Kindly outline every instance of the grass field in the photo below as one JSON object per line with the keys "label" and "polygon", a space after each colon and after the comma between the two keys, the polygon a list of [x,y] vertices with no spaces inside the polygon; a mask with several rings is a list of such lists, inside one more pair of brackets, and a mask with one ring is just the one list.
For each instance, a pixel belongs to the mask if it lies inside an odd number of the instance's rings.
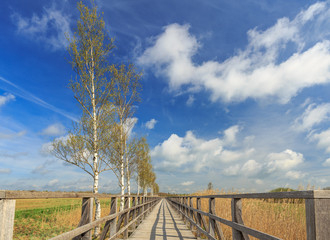
{"label": "grass field", "polygon": [[[56,236],[60,234],[73,229],[76,228],[80,220],[81,210],[81,199],[20,199],[16,200],[16,204],[14,232],[14,239],[45,239]],[[110,199],[101,199],[102,212],[102,216],[109,214],[110,208]]]}

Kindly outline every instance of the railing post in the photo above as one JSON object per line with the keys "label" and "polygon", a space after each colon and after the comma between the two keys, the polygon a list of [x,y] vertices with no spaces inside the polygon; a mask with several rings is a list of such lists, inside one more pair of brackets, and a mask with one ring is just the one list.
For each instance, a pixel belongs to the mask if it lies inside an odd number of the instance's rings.
{"label": "railing post", "polygon": [[147,213],[145,211],[146,211],[146,207],[147,208],[145,204],[146,203],[146,199],[148,198],[144,197],[143,198],[143,205],[144,203],[143,208],[143,212],[144,212],[146,213],[143,214],[143,216],[142,220],[144,220],[146,217]]}
{"label": "railing post", "polygon": [[[117,213],[118,207],[117,208],[118,201],[117,197],[112,197],[111,200],[111,207],[110,214],[114,214]],[[117,228],[116,224],[117,222],[117,218],[112,219],[114,220],[110,220],[113,222],[110,222],[110,237],[111,237],[116,234],[116,230]]]}
{"label": "railing post", "polygon": [[[189,208],[189,215],[188,215],[194,222],[194,217],[193,210],[190,210]],[[189,197],[189,207],[193,208],[191,207],[193,207],[192,201],[192,197]],[[194,225],[192,224],[190,224],[190,230],[193,231]]]}
{"label": "railing post", "polygon": [[[78,225],[78,227],[79,227],[92,222],[93,208],[93,198],[89,198],[83,198],[82,201],[82,208],[81,219]],[[92,238],[92,230],[89,230],[89,231],[81,235],[74,238],[72,239],[75,240],[91,240]]]}
{"label": "railing post", "polygon": [[182,218],[184,223],[186,224],[186,219],[184,215],[186,213],[185,202],[185,197],[182,197],[182,213],[185,213],[183,214],[182,214]]}
{"label": "railing post", "polygon": [[330,197],[330,191],[324,195],[328,195],[328,198],[323,198],[305,199],[306,217],[307,240],[315,240],[328,239],[330,235]]}
{"label": "railing post", "polygon": [[[209,234],[214,238],[209,237],[209,239],[214,239],[215,237],[215,220],[210,217],[209,218]],[[209,198],[209,213],[212,213],[212,205],[214,205],[215,199],[213,198]]]}
{"label": "railing post", "polygon": [[[232,220],[234,222],[244,225],[244,223],[242,217],[242,202],[240,198],[233,198],[231,202],[231,206]],[[232,232],[233,240],[249,240],[249,238],[248,234],[244,233],[233,228],[232,227]]]}
{"label": "railing post", "polygon": [[[127,226],[129,218],[129,211],[125,213],[124,214],[124,227]],[[129,197],[125,197],[124,208],[124,209],[128,209],[129,205]],[[123,239],[127,239],[128,237],[128,229],[126,229],[123,233]]]}
{"label": "railing post", "polygon": [[[188,197],[185,197],[185,214],[189,217],[188,201]],[[186,224],[190,229],[191,224],[188,218],[186,218]]]}
{"label": "railing post", "polygon": [[[201,214],[197,212],[197,224],[201,229],[202,227],[202,219]],[[197,197],[196,200],[196,208],[199,210],[201,210],[201,198]],[[201,233],[198,229],[197,227],[197,238],[200,239],[201,237]]]}
{"label": "railing post", "polygon": [[[138,197],[138,205],[141,205],[143,201],[142,202],[142,197],[140,197],[142,196]],[[139,216],[142,212],[142,210],[143,210],[141,206],[140,208],[139,206],[137,215]],[[139,226],[140,222],[141,224],[142,218],[142,217],[140,217],[137,221]]]}
{"label": "railing post", "polygon": [[[132,207],[135,207],[137,204],[136,205],[137,201],[137,197],[132,197]],[[134,221],[137,215],[137,211],[136,207],[133,211],[132,218]],[[132,229],[135,230],[137,225],[136,222],[136,220],[132,225]]]}
{"label": "railing post", "polygon": [[181,211],[181,213],[182,211],[181,215],[183,222],[185,219],[183,214],[182,213],[185,213],[184,212],[184,198],[182,197],[180,197],[181,209],[180,207]]}
{"label": "railing post", "polygon": [[15,206],[16,200],[12,200],[2,199],[4,200],[0,200],[0,240],[9,240],[13,239],[14,222],[15,210]]}
{"label": "railing post", "polygon": [[[102,240],[106,239],[106,236],[109,230],[110,238],[114,235],[115,235],[116,231],[116,218],[113,219],[106,222],[102,232],[100,236],[100,240]],[[111,199],[110,206],[111,206],[109,215],[115,214],[117,211],[117,198],[115,197],[111,197]]]}
{"label": "railing post", "polygon": [[150,197],[147,197],[147,212],[149,215],[150,211]]}

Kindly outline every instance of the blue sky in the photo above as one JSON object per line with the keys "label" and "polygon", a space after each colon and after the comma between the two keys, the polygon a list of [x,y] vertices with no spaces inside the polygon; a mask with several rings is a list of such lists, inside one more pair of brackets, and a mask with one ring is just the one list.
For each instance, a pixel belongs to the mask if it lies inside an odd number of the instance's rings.
{"label": "blue sky", "polygon": [[[147,135],[158,183],[162,192],[192,192],[206,188],[209,181],[218,189],[245,191],[265,191],[278,187],[293,187],[312,185],[322,188],[330,185],[330,1],[293,1],[238,0],[233,1],[193,0],[176,0],[106,1],[96,0],[99,10],[103,12],[106,25],[111,37],[115,38],[116,48],[110,58],[111,63],[134,62],[144,74],[142,99],[135,116],[137,121],[132,132],[136,136]],[[57,190],[66,191],[91,189],[92,179],[77,168],[69,166],[49,155],[47,148],[53,139],[65,136],[73,121],[79,117],[79,109],[67,84],[73,73],[68,62],[66,33],[72,35],[78,16],[75,1],[34,1],[2,0],[0,7],[0,189],[15,189]],[[100,176],[100,192],[118,192],[118,187],[115,176],[109,172]]]}

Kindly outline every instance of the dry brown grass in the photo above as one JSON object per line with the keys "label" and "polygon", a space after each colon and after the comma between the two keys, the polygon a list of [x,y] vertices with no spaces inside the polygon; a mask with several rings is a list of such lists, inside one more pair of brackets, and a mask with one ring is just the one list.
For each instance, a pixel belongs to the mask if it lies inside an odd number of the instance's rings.
{"label": "dry brown grass", "polygon": [[[303,202],[289,200],[281,203],[276,203],[273,201],[265,201],[261,199],[242,199],[242,212],[244,224],[249,227],[280,238],[288,240],[302,240],[306,239],[305,206]],[[216,214],[220,217],[231,220],[231,199],[222,198],[218,198],[215,200],[216,208]],[[224,224],[221,224],[222,229],[227,240],[228,239],[232,239],[232,229]],[[226,193],[222,191],[210,191],[199,192],[193,195],[201,195],[224,194]],[[208,199],[201,199],[203,211],[208,212]],[[196,199],[193,197],[193,204],[196,208]]]}

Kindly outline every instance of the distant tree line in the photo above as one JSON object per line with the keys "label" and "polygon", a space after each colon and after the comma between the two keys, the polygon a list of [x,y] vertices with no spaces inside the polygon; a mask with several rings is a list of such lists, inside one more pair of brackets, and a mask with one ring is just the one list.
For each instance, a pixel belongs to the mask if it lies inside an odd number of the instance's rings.
{"label": "distant tree line", "polygon": [[[97,12],[97,8],[94,4],[91,8],[80,2],[78,8],[80,15],[73,38],[68,37],[69,43],[68,52],[70,56],[70,63],[75,74],[70,81],[69,87],[73,92],[81,112],[80,120],[73,122],[73,126],[66,137],[54,140],[52,153],[58,158],[80,168],[93,178],[93,193],[99,193],[99,175],[106,171],[112,171],[117,178],[122,195],[131,193],[131,180],[135,179],[138,185],[137,194],[142,190],[145,196],[149,187],[152,192],[158,192],[159,188],[156,182],[156,176],[152,168],[149,147],[145,137],[136,138],[130,134],[135,123],[134,116],[136,105],[140,102],[141,82],[142,74],[138,72],[133,64],[125,64],[117,65],[109,63],[109,57],[114,47],[114,40],[110,38],[105,28],[105,23],[101,15]],[[99,199],[95,198],[96,211],[95,220],[99,219],[101,215],[101,208]],[[121,199],[120,207],[121,211],[124,206],[124,199]],[[98,235],[99,229],[95,230],[95,235]]]}

